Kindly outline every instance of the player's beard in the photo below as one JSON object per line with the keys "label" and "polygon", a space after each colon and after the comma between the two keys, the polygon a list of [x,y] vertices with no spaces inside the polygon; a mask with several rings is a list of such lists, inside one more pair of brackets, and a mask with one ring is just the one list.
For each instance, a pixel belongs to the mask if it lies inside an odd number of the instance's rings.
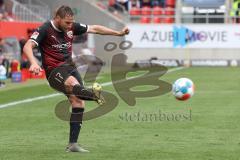
{"label": "player's beard", "polygon": [[59,26],[59,29],[64,32],[67,32],[68,30],[68,29],[61,26]]}
{"label": "player's beard", "polygon": [[64,32],[67,32],[67,30],[62,27],[59,29]]}

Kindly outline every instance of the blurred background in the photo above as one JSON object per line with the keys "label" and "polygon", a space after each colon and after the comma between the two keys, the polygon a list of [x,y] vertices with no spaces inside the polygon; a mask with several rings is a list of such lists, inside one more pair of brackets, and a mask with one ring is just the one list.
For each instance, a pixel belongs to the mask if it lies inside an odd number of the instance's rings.
{"label": "blurred background", "polygon": [[[239,71],[240,61],[240,0],[66,0],[0,0],[0,120],[1,124],[0,139],[0,160],[6,160],[42,160],[89,159],[105,160],[112,159],[130,160],[143,159],[184,160],[227,160],[239,160],[240,140],[239,116],[240,75]],[[109,113],[98,118],[84,123],[84,128],[81,132],[80,143],[92,152],[88,154],[65,154],[64,148],[68,138],[68,123],[58,119],[54,113],[56,104],[67,98],[50,88],[46,80],[44,71],[37,76],[28,72],[29,63],[22,51],[24,45],[29,37],[38,26],[51,19],[57,7],[64,4],[72,7],[77,22],[88,24],[100,24],[120,31],[124,26],[128,26],[131,31],[128,36],[120,37],[86,34],[75,38],[73,48],[73,59],[79,64],[79,71],[84,72],[87,65],[91,65],[91,72],[96,73],[101,69],[101,73],[97,77],[97,81],[102,84],[104,90],[116,96],[118,101],[117,107]],[[184,77],[190,78],[196,86],[196,92],[190,100],[182,102],[176,100],[170,92],[160,96],[152,97],[136,98],[136,107],[131,107],[121,98],[121,94],[130,97],[128,92],[119,92],[112,83],[111,67],[115,69],[116,65],[125,67],[126,63],[132,63],[136,69],[157,65],[166,66],[169,72],[158,78],[171,84],[178,79]],[[125,84],[132,80],[138,80],[142,78],[143,72],[133,72],[127,75],[128,80],[120,78],[120,83]],[[137,87],[132,87],[130,91],[148,91],[157,87],[151,84],[141,86],[136,82]],[[90,111],[96,108],[96,104],[92,102],[86,102],[86,111]],[[34,48],[34,55],[41,64],[41,56],[37,48]],[[122,73],[116,76],[122,78]],[[139,112],[143,116],[138,118]],[[113,67],[111,63],[114,58]],[[121,57],[119,54],[126,55]]]}
{"label": "blurred background", "polygon": [[[131,30],[131,35],[122,38],[110,36],[88,35],[83,35],[75,38],[73,49],[74,56],[83,55],[95,55],[103,61],[98,64],[104,64],[106,69],[110,67],[112,56],[121,53],[127,54],[127,62],[136,63],[140,67],[142,63],[153,64],[159,64],[167,66],[238,66],[240,57],[239,51],[240,33],[238,26],[240,22],[240,0],[71,0],[67,1],[63,0],[56,0],[52,1],[46,0],[0,0],[0,51],[1,79],[11,78],[12,72],[22,72],[17,74],[18,79],[21,73],[23,81],[32,76],[26,71],[29,66],[28,61],[22,51],[23,46],[34,30],[44,22],[51,19],[55,9],[59,6],[65,4],[72,7],[76,16],[76,21],[81,23],[90,24],[98,24],[107,26],[116,29],[123,29],[121,28],[128,25]],[[132,42],[132,47],[127,49],[122,49],[118,47],[122,41]],[[110,42],[117,44],[116,50],[107,51],[103,48]],[[36,47],[34,53],[40,64],[41,61],[41,55]],[[40,78],[44,76],[40,74]],[[86,59],[83,61],[90,61]]]}

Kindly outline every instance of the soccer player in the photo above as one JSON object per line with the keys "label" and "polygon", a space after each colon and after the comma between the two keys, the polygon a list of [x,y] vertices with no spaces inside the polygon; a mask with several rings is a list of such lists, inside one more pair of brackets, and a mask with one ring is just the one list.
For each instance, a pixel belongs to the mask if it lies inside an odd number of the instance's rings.
{"label": "soccer player", "polygon": [[101,105],[104,103],[104,99],[101,95],[101,90],[98,90],[93,87],[91,90],[84,87],[81,77],[72,61],[72,43],[74,35],[80,35],[84,33],[89,33],[105,35],[122,36],[130,33],[128,27],[124,27],[121,31],[114,30],[100,25],[88,25],[74,22],[74,14],[72,10],[69,6],[62,6],[57,9],[54,18],[50,21],[46,22],[35,31],[25,45],[23,51],[27,56],[31,64],[30,68],[29,70],[33,73],[38,74],[42,70],[35,59],[33,55],[33,48],[37,46],[39,47],[42,57],[42,65],[46,72],[46,76],[49,83],[51,87],[63,93],[67,96],[70,103],[72,107],[72,111],[70,119],[70,124],[69,143],[65,150],[68,152],[89,152],[89,151],[79,146],[77,142],[80,131],[82,124],[83,115],[84,109],[84,100],[92,100],[96,102]]}

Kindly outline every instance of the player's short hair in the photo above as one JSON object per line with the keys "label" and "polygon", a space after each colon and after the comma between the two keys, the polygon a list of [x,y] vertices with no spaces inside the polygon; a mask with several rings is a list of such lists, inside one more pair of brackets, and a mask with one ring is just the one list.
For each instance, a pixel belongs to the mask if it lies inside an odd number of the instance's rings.
{"label": "player's short hair", "polygon": [[74,14],[72,10],[69,6],[63,5],[61,6],[57,9],[55,13],[55,17],[60,16],[58,17],[63,18],[67,16],[74,16]]}

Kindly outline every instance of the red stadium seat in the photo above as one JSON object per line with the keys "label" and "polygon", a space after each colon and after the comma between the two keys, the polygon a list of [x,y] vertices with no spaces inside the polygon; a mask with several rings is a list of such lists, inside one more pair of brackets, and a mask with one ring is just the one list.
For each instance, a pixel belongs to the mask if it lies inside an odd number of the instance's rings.
{"label": "red stadium seat", "polygon": [[163,19],[163,23],[165,23],[169,24],[174,23],[174,18],[170,18],[168,17]]}
{"label": "red stadium seat", "polygon": [[151,15],[151,8],[146,6],[141,9],[141,14],[144,15]]}
{"label": "red stadium seat", "polygon": [[151,18],[146,16],[142,16],[140,20],[141,23],[150,23],[151,22]]}
{"label": "red stadium seat", "polygon": [[162,8],[158,6],[157,6],[153,8],[153,15],[163,15],[164,12]]}
{"label": "red stadium seat", "polygon": [[165,10],[165,15],[169,15],[172,16],[176,13],[175,12],[174,8],[170,7],[166,7]]}
{"label": "red stadium seat", "polygon": [[20,62],[17,60],[12,60],[11,65],[11,72],[18,72],[20,67]]}
{"label": "red stadium seat", "polygon": [[21,81],[23,82],[26,81],[30,78],[30,74],[29,69],[22,69],[21,71],[22,76],[21,79],[22,77]]}
{"label": "red stadium seat", "polygon": [[174,7],[176,2],[174,1],[176,0],[166,0],[165,3],[165,5],[170,7]]}
{"label": "red stadium seat", "polygon": [[154,17],[153,19],[153,23],[161,23],[162,19],[159,17]]}
{"label": "red stadium seat", "polygon": [[141,15],[141,11],[140,8],[134,7],[132,8],[131,8],[130,12],[129,10],[130,15],[134,15],[132,16],[137,15]]}

